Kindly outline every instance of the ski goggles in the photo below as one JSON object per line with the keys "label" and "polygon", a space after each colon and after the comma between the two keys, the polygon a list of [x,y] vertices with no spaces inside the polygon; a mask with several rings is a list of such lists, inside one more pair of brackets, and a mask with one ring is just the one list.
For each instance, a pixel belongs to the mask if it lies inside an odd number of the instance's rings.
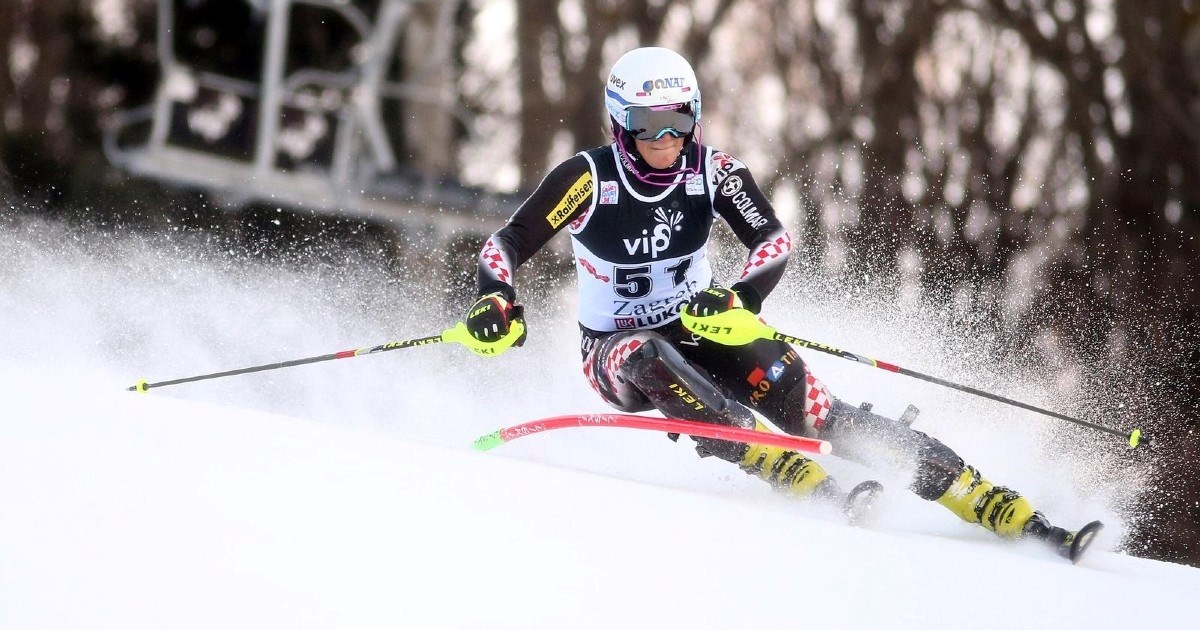
{"label": "ski goggles", "polygon": [[692,133],[697,123],[697,117],[689,103],[658,106],[632,106],[627,109],[627,129],[637,140],[654,141],[668,134],[679,137]]}

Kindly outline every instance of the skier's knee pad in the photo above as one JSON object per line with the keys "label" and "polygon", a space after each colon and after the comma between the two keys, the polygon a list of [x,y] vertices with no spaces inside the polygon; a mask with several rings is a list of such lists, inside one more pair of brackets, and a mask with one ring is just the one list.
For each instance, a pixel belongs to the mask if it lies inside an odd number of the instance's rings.
{"label": "skier's knee pad", "polygon": [[[756,421],[749,410],[732,400],[719,390],[709,377],[690,364],[674,346],[661,337],[653,336],[632,353],[620,370],[621,376],[633,385],[667,416],[746,428],[755,428]],[[696,437],[702,454],[712,454],[728,461],[739,462],[746,449],[746,444]]]}
{"label": "skier's knee pad", "polygon": [[957,453],[940,441],[922,432],[913,430],[920,442],[917,465],[911,488],[921,498],[932,501],[939,499],[962,472],[965,464]]}
{"label": "skier's knee pad", "polygon": [[745,419],[750,418],[749,426],[753,428],[753,420],[748,412],[729,399],[714,385],[709,376],[699,371],[684,358],[680,352],[664,339],[657,336],[650,338],[631,354],[621,369],[622,376],[637,387],[663,411],[674,416],[747,427]]}

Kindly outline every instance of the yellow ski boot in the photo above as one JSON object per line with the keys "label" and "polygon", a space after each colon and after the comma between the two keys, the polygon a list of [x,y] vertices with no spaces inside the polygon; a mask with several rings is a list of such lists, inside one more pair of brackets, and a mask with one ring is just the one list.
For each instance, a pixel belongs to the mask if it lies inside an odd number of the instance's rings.
{"label": "yellow ski boot", "polygon": [[[853,488],[849,493],[843,492],[837,483],[818,462],[793,451],[785,450],[779,447],[749,444],[738,465],[746,473],[764,480],[777,490],[790,496],[806,498],[812,497],[838,505],[851,524],[858,523],[870,509],[876,498],[882,491],[882,485],[872,480],[864,481]],[[763,424],[757,423],[757,430],[767,430]]]}
{"label": "yellow ski boot", "polygon": [[1035,512],[1028,500],[1016,492],[982,478],[979,472],[970,466],[966,467],[937,501],[967,522],[979,524],[1005,538],[1016,538],[1021,536]]}
{"label": "yellow ski boot", "polygon": [[819,486],[831,479],[819,463],[794,451],[788,451],[779,447],[760,445],[750,445],[738,465],[746,473],[764,480],[780,491],[792,496],[807,497],[814,494]]}

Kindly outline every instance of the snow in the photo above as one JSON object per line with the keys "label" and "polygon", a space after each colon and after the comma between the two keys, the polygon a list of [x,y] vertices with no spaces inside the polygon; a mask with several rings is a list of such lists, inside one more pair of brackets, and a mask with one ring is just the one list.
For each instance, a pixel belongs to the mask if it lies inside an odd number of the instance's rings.
{"label": "snow", "polygon": [[[942,437],[990,475],[1025,491],[1057,521],[1075,526],[1099,516],[1109,524],[1090,555],[1077,567],[1030,543],[1005,543],[905,491],[903,480],[880,475],[889,489],[870,524],[856,529],[828,509],[781,498],[722,461],[696,458],[689,445],[653,433],[606,428],[567,429],[523,438],[484,454],[470,449],[474,438],[500,427],[550,415],[605,410],[580,376],[569,303],[555,294],[530,298],[531,338],[527,346],[486,362],[460,347],[433,346],[135,393],[123,389],[143,376],[152,381],[321,354],[427,334],[453,321],[435,305],[398,313],[408,294],[368,267],[307,271],[205,257],[188,245],[129,239],[79,241],[53,227],[18,225],[0,230],[0,325],[5,332],[0,367],[0,628],[146,628],[884,628],[1088,628],[1181,627],[1188,598],[1200,592],[1200,570],[1116,553],[1123,525],[1107,500],[1113,488],[1087,464],[1047,453],[1055,424],[847,362],[802,353],[831,389],[895,415],[910,401],[924,408],[917,426]],[[780,329],[859,351],[915,360],[914,369],[980,383],[987,377],[948,370],[955,362],[919,343],[929,326],[919,319],[865,326],[853,316],[802,312],[783,299],[769,315]],[[825,457],[846,485],[872,474],[861,467]]]}

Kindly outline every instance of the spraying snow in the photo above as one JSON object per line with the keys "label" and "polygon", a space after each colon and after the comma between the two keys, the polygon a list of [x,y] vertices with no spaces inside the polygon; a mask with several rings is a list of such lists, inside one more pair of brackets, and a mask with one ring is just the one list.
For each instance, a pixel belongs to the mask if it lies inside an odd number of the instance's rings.
{"label": "spraying snow", "polygon": [[[0,324],[7,333],[0,365],[0,500],[0,626],[15,628],[459,628],[758,627],[899,628],[973,626],[1053,628],[1163,627],[1177,623],[1172,607],[1200,589],[1200,571],[1114,553],[1124,528],[1113,507],[1112,461],[1055,456],[1065,437],[1055,422],[817,353],[801,353],[834,393],[894,417],[911,401],[923,409],[916,426],[941,438],[997,482],[1019,488],[1056,522],[1073,528],[1098,517],[1109,525],[1083,564],[1073,566],[1034,544],[1007,544],[904,491],[905,480],[878,477],[889,487],[868,528],[849,528],[831,510],[786,500],[724,462],[696,457],[688,443],[641,431],[570,429],[529,437],[483,455],[470,450],[472,439],[500,427],[550,415],[607,410],[581,377],[569,292],[529,297],[530,340],[524,347],[487,362],[456,346],[433,346],[132,394],[122,390],[140,377],[159,380],[308,356],[436,333],[452,323],[463,304],[445,304],[439,291],[405,286],[371,264],[282,265],[248,260],[190,238],[85,236],[62,227],[18,220],[0,229]],[[1023,382],[1022,396],[989,365],[976,366],[945,349],[970,340],[945,338],[934,321],[899,307],[862,308],[847,297],[822,310],[800,307],[808,296],[784,284],[763,313],[778,329],[1052,407],[1052,383]],[[827,457],[827,467],[848,485],[878,473]]]}

